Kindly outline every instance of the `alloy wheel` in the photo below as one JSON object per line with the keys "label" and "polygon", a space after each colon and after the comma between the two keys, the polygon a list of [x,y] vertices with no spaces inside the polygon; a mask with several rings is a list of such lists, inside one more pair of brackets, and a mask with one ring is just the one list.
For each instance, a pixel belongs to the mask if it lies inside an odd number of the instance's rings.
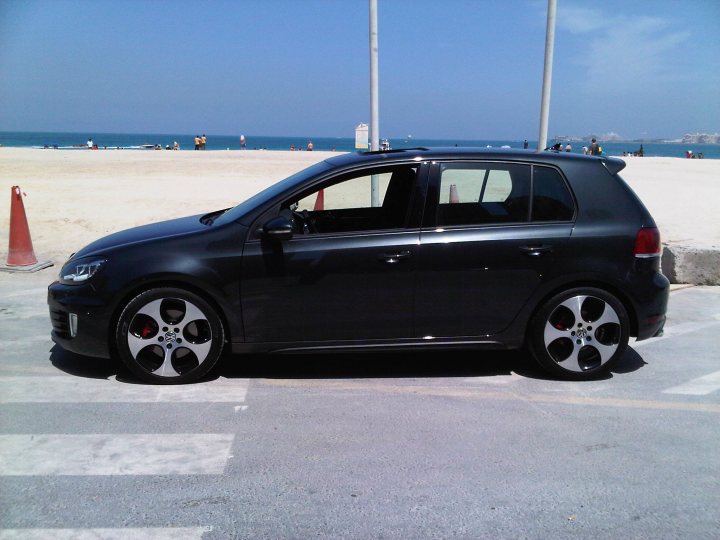
{"label": "alloy wheel", "polygon": [[136,364],[146,372],[156,376],[170,378],[182,376],[196,369],[208,359],[213,343],[212,326],[208,318],[199,307],[187,300],[178,298],[159,298],[146,303],[137,311],[130,321],[127,333],[127,344],[129,353]]}
{"label": "alloy wheel", "polygon": [[616,354],[621,343],[622,327],[618,314],[609,303],[598,297],[587,295],[576,295],[563,301],[552,310],[545,324],[543,339],[546,352],[561,368],[574,372],[583,372],[603,366]]}

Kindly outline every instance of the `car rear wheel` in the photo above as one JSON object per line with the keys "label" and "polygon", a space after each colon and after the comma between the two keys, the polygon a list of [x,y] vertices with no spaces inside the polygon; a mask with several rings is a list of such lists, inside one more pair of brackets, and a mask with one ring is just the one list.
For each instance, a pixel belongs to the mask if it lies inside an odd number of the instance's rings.
{"label": "car rear wheel", "polygon": [[587,380],[596,378],[608,372],[626,350],[629,336],[629,321],[627,313],[621,302],[613,295],[601,289],[588,287],[572,289],[561,293],[548,300],[532,319],[529,338],[531,351],[540,364],[549,371],[566,379]]}
{"label": "car rear wheel", "polygon": [[130,301],[123,310],[119,318],[115,338],[116,349],[122,361],[133,373],[144,381],[158,384],[175,384],[196,381],[210,371],[219,358],[223,348],[224,333],[222,324],[214,309],[201,297],[189,291],[175,288],[156,288],[144,292]]}

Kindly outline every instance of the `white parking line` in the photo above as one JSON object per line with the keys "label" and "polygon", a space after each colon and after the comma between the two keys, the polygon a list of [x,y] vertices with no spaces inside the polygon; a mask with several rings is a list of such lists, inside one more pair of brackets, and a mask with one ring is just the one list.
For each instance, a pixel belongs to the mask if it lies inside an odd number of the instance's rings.
{"label": "white parking line", "polygon": [[42,295],[44,301],[45,297],[46,298],[48,291],[47,287],[27,289],[5,294],[5,298],[9,298],[16,297],[34,295]]}
{"label": "white parking line", "polygon": [[128,540],[199,540],[205,532],[212,531],[211,527],[180,527],[176,528],[110,528],[78,529],[0,529],[0,540]]}
{"label": "white parking line", "polygon": [[[653,338],[638,342],[632,342],[631,345],[634,349],[646,345],[655,344],[667,339],[676,337],[711,327],[720,325],[720,320],[707,320],[705,321],[693,321],[665,327],[663,336],[658,338]],[[720,315],[713,315],[716,319],[720,318]]]}
{"label": "white parking line", "polygon": [[507,375],[480,376],[465,378],[463,382],[466,382],[487,385],[505,385],[519,381],[521,377],[514,373]]}
{"label": "white parking line", "polygon": [[716,372],[697,378],[680,385],[672,387],[663,391],[662,393],[669,394],[698,395],[707,395],[720,389],[720,371],[716,371]]}
{"label": "white parking line", "polygon": [[24,336],[18,337],[14,336],[7,339],[6,343],[19,344],[46,342],[50,343],[50,336],[46,333],[33,336]]}
{"label": "white parking line", "polygon": [[0,403],[58,403],[117,402],[151,403],[158,402],[226,402],[241,403],[245,401],[249,383],[249,379],[228,379],[222,378],[212,381],[187,385],[146,385],[119,382],[115,379],[92,379],[73,376],[19,377],[0,377]]}
{"label": "white parking line", "polygon": [[229,457],[235,434],[164,434],[76,435],[46,434],[0,435],[0,476],[84,475],[221,475]]}

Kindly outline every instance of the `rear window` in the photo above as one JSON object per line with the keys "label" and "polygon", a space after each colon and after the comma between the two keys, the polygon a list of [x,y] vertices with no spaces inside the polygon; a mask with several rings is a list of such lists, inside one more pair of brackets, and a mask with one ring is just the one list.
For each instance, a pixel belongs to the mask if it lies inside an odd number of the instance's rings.
{"label": "rear window", "polygon": [[574,217],[574,204],[572,195],[563,177],[557,169],[548,166],[512,163],[462,163],[454,162],[441,165],[436,217],[436,226],[482,225],[487,224],[568,221]]}
{"label": "rear window", "polygon": [[451,163],[442,165],[440,180],[439,199],[437,209],[437,226],[444,226],[518,222],[527,222],[529,215],[530,165],[498,163]]}

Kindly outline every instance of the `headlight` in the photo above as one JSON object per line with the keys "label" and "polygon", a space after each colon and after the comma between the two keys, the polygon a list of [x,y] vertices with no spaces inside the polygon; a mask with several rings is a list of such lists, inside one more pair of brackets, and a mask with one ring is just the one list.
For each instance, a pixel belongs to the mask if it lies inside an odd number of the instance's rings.
{"label": "headlight", "polygon": [[92,278],[105,263],[107,259],[93,258],[79,259],[65,264],[60,273],[60,282],[64,284],[77,284],[82,283]]}

